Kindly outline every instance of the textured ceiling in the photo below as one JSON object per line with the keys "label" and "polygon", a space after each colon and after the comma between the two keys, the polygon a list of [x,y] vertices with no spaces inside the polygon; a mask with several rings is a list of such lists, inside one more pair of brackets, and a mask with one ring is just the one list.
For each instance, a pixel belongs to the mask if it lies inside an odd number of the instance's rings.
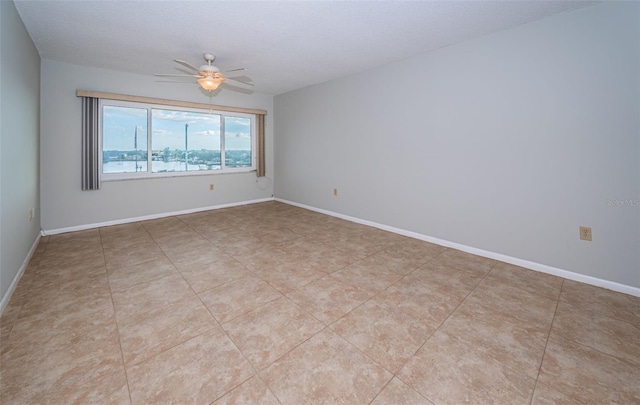
{"label": "textured ceiling", "polygon": [[182,59],[197,66],[203,64],[202,54],[209,51],[217,54],[216,64],[223,69],[246,67],[257,91],[275,95],[357,72],[558,13],[593,4],[585,1],[257,1],[115,1],[15,0],[16,7],[42,58],[77,64],[145,74],[164,73],[181,73],[173,59]]}

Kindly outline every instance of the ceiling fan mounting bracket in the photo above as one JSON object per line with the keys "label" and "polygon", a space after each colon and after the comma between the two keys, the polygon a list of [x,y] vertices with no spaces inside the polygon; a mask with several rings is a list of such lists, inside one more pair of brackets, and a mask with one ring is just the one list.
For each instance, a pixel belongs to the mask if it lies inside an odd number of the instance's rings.
{"label": "ceiling fan mounting bracket", "polygon": [[205,53],[203,56],[206,61],[210,64],[215,61],[215,55],[211,53]]}

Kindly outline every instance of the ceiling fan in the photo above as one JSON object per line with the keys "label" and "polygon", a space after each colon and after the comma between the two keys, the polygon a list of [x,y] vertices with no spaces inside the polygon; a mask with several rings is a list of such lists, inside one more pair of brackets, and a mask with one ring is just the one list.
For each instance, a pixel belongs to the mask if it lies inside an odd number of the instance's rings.
{"label": "ceiling fan", "polygon": [[211,53],[205,53],[203,56],[207,63],[198,67],[192,65],[185,61],[176,59],[175,62],[195,72],[195,74],[155,74],[155,76],[162,77],[190,77],[197,78],[197,83],[204,89],[210,91],[216,90],[222,83],[230,81],[232,83],[226,83],[232,87],[238,87],[242,89],[251,89],[254,84],[247,82],[232,78],[231,76],[243,75],[247,72],[245,68],[234,69],[226,71],[222,71],[216,66],[212,64],[216,57]]}

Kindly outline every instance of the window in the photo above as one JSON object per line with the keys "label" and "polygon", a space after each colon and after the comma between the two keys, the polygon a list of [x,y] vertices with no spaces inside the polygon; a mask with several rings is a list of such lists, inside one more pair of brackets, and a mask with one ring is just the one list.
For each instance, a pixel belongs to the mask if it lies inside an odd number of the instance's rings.
{"label": "window", "polygon": [[110,180],[251,171],[256,170],[256,152],[255,115],[251,114],[154,105],[122,101],[100,100],[101,158],[101,176],[103,180]]}

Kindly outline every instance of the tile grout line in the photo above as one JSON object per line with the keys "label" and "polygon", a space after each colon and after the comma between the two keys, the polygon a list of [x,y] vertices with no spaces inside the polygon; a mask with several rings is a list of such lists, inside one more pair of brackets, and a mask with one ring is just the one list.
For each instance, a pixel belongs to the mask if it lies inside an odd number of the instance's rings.
{"label": "tile grout line", "polygon": [[109,279],[109,271],[107,267],[106,258],[104,252],[103,236],[100,227],[98,231],[100,238],[100,244],[102,252],[103,259],[105,262],[105,270],[107,274],[107,281],[113,309],[113,322],[115,323],[116,331],[118,335],[118,340],[119,344],[122,363],[122,367],[125,375],[125,380],[127,384],[127,389],[130,403],[133,405],[134,403],[132,398],[131,389],[127,367],[124,357],[124,351],[122,347],[122,338],[116,316],[116,312],[115,303],[113,299],[113,291],[110,284]]}
{"label": "tile grout line", "polygon": [[532,405],[533,401],[539,380],[540,374],[542,370],[542,366],[547,352],[547,348],[550,338],[553,327],[553,323],[555,322],[556,317],[560,301],[560,298],[562,294],[562,290],[564,286],[564,280],[563,278],[556,301],[556,304],[553,317],[550,324],[548,333],[540,363],[532,392],[531,397],[529,404]]}

